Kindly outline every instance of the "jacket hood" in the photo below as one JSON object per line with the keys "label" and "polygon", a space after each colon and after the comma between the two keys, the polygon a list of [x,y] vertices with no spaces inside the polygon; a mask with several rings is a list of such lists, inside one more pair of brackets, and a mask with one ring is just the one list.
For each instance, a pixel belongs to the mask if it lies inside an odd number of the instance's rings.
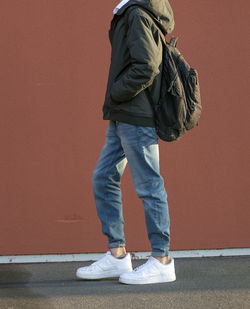
{"label": "jacket hood", "polygon": [[168,1],[169,0],[129,0],[116,14],[118,15],[122,15],[128,7],[135,5],[140,6],[145,9],[152,13],[155,18],[155,21],[164,34],[164,35],[168,34],[173,31],[174,27],[174,18],[172,9]]}

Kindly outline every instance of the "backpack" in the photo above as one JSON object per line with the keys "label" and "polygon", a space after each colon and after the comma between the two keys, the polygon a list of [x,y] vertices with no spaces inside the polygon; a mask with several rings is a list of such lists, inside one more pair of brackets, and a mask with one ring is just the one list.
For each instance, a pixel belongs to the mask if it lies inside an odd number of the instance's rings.
{"label": "backpack", "polygon": [[202,109],[201,104],[199,81],[197,71],[189,65],[176,47],[177,39],[176,37],[172,37],[169,44],[165,39],[162,33],[160,33],[164,40],[163,45],[163,59],[162,78],[160,98],[157,104],[153,106],[154,110],[155,118],[156,132],[160,139],[169,142],[178,140],[184,135],[186,131],[195,127],[198,123]]}
{"label": "backpack", "polygon": [[[195,127],[198,123],[202,109],[201,102],[198,75],[197,71],[189,65],[176,47],[178,38],[174,37],[168,42],[160,29],[156,24],[163,43],[163,60],[160,99],[156,104],[152,102],[152,99],[147,91],[146,92],[153,108],[155,120],[155,126],[158,137],[164,141],[170,142],[180,139],[185,133],[187,131]],[[151,12],[144,8],[139,7],[144,11],[154,20],[154,17]],[[126,11],[132,10],[136,5],[131,5]],[[127,25],[128,23],[128,13],[127,15]]]}

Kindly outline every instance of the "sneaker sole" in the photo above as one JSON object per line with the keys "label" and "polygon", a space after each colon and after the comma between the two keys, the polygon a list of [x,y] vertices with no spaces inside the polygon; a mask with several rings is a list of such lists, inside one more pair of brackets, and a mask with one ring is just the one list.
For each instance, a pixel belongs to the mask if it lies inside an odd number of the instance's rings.
{"label": "sneaker sole", "polygon": [[119,278],[121,274],[125,273],[126,272],[132,272],[132,270],[124,270],[124,271],[117,273],[119,272],[109,272],[96,275],[83,275],[76,273],[76,277],[79,279],[91,280],[95,280],[111,278]]}
{"label": "sneaker sole", "polygon": [[175,276],[171,278],[151,278],[140,280],[129,279],[123,278],[120,277],[119,280],[120,283],[127,284],[135,285],[144,284],[148,284],[163,283],[172,282],[176,281],[176,276]]}

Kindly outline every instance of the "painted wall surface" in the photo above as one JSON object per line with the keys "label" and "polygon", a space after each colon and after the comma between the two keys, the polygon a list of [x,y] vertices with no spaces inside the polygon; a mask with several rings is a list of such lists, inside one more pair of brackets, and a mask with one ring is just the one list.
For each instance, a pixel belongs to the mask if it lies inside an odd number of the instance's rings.
{"label": "painted wall surface", "polygon": [[[108,39],[108,31],[113,8],[117,1],[55,0],[0,0],[0,7],[0,155],[0,255],[99,252],[106,251],[107,241],[101,233],[101,226],[97,217],[92,193],[91,176],[104,142],[105,133],[108,123],[102,120],[102,110],[110,58],[110,47]],[[250,117],[249,90],[249,46],[247,42],[250,4],[249,0],[192,0],[186,1],[172,0],[176,24],[174,34],[179,36],[179,48],[191,64],[199,70],[202,95],[203,111],[199,126],[175,143],[160,143],[161,169],[166,184],[171,218],[171,250],[249,247],[250,165],[249,121]],[[127,249],[137,251],[150,250],[145,227],[143,208],[134,191],[129,170],[127,168],[122,183],[127,242]]]}

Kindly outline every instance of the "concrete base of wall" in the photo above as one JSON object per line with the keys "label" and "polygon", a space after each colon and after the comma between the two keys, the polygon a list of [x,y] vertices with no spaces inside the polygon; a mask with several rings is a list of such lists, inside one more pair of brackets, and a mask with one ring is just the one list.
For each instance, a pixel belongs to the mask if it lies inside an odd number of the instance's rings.
{"label": "concrete base of wall", "polygon": [[[103,253],[87,253],[85,254],[60,254],[38,255],[22,255],[4,256],[0,256],[0,264],[25,263],[31,263],[66,262],[91,261],[94,261],[98,259],[103,256]],[[170,254],[173,258],[192,258],[203,257],[236,256],[243,256],[250,255],[250,248],[238,248],[236,249],[227,249],[205,250],[191,250],[171,251]],[[145,259],[150,256],[151,252],[131,252],[132,259]]]}

